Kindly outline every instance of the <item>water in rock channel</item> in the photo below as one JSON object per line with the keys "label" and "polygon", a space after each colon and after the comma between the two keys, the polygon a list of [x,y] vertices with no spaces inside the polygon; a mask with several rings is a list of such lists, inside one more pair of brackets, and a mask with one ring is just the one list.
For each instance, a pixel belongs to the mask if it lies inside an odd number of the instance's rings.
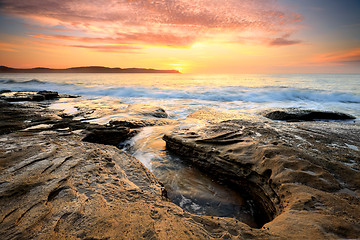
{"label": "water in rock channel", "polygon": [[188,212],[196,214],[223,217],[232,217],[253,227],[257,227],[253,214],[254,213],[252,201],[245,198],[241,191],[235,191],[214,181],[208,176],[186,163],[179,157],[172,154],[165,149],[165,143],[162,139],[163,134],[172,127],[147,127],[134,137],[125,143],[124,150],[135,156],[138,159],[149,169],[153,172],[156,177],[163,183],[168,193],[170,200]]}

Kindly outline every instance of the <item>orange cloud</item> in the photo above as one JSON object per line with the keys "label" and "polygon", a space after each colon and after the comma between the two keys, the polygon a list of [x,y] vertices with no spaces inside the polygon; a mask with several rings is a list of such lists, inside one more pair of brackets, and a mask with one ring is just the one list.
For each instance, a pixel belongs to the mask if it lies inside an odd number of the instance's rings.
{"label": "orange cloud", "polygon": [[64,35],[52,34],[30,34],[29,36],[42,39],[60,40],[81,42],[90,43],[105,43],[128,44],[148,44],[155,45],[178,46],[189,46],[195,42],[195,38],[192,36],[176,36],[175,34],[167,33],[153,33],[149,32],[141,33],[117,33],[115,37],[84,37]]}
{"label": "orange cloud", "polygon": [[360,48],[355,48],[357,49],[350,49],[352,50],[334,52],[321,54],[314,57],[314,61],[316,62],[327,63],[335,63],[339,64],[350,63],[360,63]]}
{"label": "orange cloud", "polygon": [[14,52],[18,51],[16,49],[16,45],[10,43],[4,42],[0,42],[0,51]]}
{"label": "orange cloud", "polygon": [[91,49],[93,49],[100,52],[112,52],[131,53],[140,53],[138,52],[133,50],[139,50],[140,48],[135,47],[131,46],[121,45],[69,45],[67,46],[73,47]]}

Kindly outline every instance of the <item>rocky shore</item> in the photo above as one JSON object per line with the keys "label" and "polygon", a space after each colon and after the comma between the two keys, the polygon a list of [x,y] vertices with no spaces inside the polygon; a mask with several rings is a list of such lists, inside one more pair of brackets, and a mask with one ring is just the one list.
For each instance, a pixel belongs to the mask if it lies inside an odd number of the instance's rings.
{"label": "rocky shore", "polygon": [[[125,106],[122,111],[129,117],[118,118],[105,125],[92,124],[72,119],[74,115],[49,109],[46,101],[57,101],[48,99],[12,104],[4,97],[0,102],[0,227],[1,239],[203,239],[357,239],[360,233],[360,124],[350,122],[285,122],[269,119],[260,115],[254,117],[203,110],[196,112],[188,117],[188,121],[202,121],[205,127],[180,128],[164,136],[168,150],[177,153],[190,164],[199,168],[218,181],[235,189],[245,190],[256,206],[255,216],[260,228],[253,228],[233,218],[196,215],[188,213],[170,201],[161,182],[135,158],[115,146],[137,133],[135,129],[147,126],[178,125],[161,108],[145,105]],[[96,118],[98,112],[85,107],[76,112]],[[103,110],[112,113],[112,108]]]}
{"label": "rocky shore", "polygon": [[[292,239],[321,239],[358,238],[360,232],[360,125],[355,123],[335,122],[303,122],[289,123],[270,120],[261,116],[249,118],[245,116],[232,120],[225,120],[222,113],[216,122],[216,113],[212,113],[211,124],[202,128],[179,130],[164,136],[168,149],[185,158],[190,163],[202,169],[222,182],[238,189],[245,189],[255,202],[258,210],[256,216],[264,228],[268,229],[272,239],[277,237]],[[202,119],[204,114],[193,113],[193,117]],[[210,120],[206,114],[204,120]]]}

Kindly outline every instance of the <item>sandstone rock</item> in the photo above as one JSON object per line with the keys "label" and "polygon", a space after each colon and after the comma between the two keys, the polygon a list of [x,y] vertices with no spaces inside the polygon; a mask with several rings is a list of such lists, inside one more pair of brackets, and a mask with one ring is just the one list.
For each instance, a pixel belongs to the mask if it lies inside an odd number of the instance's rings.
{"label": "sandstone rock", "polygon": [[231,120],[209,125],[199,129],[179,130],[164,136],[167,148],[208,174],[215,177],[220,181],[242,191],[247,191],[252,197],[258,209],[257,216],[264,224],[264,229],[268,229],[270,235],[269,239],[281,238],[286,239],[326,239],[357,238],[360,234],[360,153],[360,125],[355,123],[315,122],[299,123],[269,122],[261,118],[252,121],[242,120]]}
{"label": "sandstone rock", "polygon": [[[106,98],[101,98],[99,99],[76,99],[72,101],[62,101],[59,105],[59,109],[63,108],[72,110],[69,112],[65,112],[58,114],[61,115],[66,114],[69,119],[71,117],[86,120],[94,119],[98,119],[123,113],[125,108],[129,105],[117,100]],[[61,98],[69,96],[66,95],[60,95]],[[108,120],[107,118],[103,121],[104,125]]]}
{"label": "sandstone rock", "polygon": [[150,105],[146,104],[132,104],[131,106],[130,104],[126,110],[130,113],[134,115],[140,115],[144,116],[160,118],[167,118],[168,116],[168,115],[165,110],[160,107]]}
{"label": "sandstone rock", "polygon": [[6,91],[2,93],[1,94],[1,99],[6,101],[9,102],[17,102],[26,101],[30,101],[30,95],[36,94],[33,92],[10,92]]}
{"label": "sandstone rock", "polygon": [[132,128],[140,128],[150,126],[158,126],[169,125],[178,123],[178,121],[170,119],[136,119],[124,118],[122,119],[112,120],[108,123],[112,126],[122,126]]}
{"label": "sandstone rock", "polygon": [[79,98],[80,96],[81,95],[77,95],[65,94],[59,94],[59,96],[58,94],[59,98]]}
{"label": "sandstone rock", "polygon": [[[50,114],[43,108],[26,108],[6,103],[1,107],[1,111],[8,112],[7,108],[17,108],[18,116],[23,111],[37,111],[30,114],[22,113],[19,121],[35,122],[32,116],[47,116],[35,118],[38,125],[8,134],[0,134],[0,225],[1,239],[139,239],[247,239],[251,238],[266,239],[273,235],[266,229],[254,229],[234,219],[228,218],[214,218],[189,214],[165,198],[163,185],[135,158],[112,146],[81,141],[85,137],[83,131],[72,131],[70,127],[62,128],[61,122],[73,123],[75,127],[85,127],[70,120],[49,119],[45,125],[42,119],[47,119]],[[12,121],[8,118],[4,119],[4,115],[0,113],[0,122]]]}
{"label": "sandstone rock", "polygon": [[52,100],[58,98],[59,96],[57,92],[48,91],[30,92],[22,91],[16,92],[6,91],[0,93],[3,100],[5,100],[9,102],[14,102],[31,101],[35,101]]}
{"label": "sandstone rock", "polygon": [[[0,114],[1,118],[0,125],[0,134],[5,134],[32,126],[35,123],[39,121],[44,121],[48,120],[54,116],[50,114],[45,114],[41,115],[36,112],[41,110],[40,108],[33,106],[34,107],[20,105],[16,105],[9,103],[6,101],[0,100]],[[31,119],[31,121],[28,120]]]}
{"label": "sandstone rock", "polygon": [[216,123],[221,122],[227,120],[243,118],[246,117],[242,114],[234,114],[223,112],[216,111],[209,108],[203,108],[187,116],[189,117],[186,118],[191,119],[196,119],[204,121],[210,123]]}
{"label": "sandstone rock", "polygon": [[306,110],[291,108],[287,109],[271,110],[265,111],[261,114],[268,118],[273,120],[294,121],[304,121],[325,120],[348,120],[355,119],[355,117],[350,115],[338,112],[323,111],[311,110]]}

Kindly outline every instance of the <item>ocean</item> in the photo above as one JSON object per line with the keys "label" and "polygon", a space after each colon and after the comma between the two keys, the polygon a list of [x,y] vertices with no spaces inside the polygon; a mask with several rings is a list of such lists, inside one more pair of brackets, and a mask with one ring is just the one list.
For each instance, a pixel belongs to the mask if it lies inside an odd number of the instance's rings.
{"label": "ocean", "polygon": [[[50,90],[65,94],[82,95],[75,99],[64,98],[51,104],[49,108],[58,109],[64,109],[64,113],[75,114],[81,106],[86,106],[90,112],[100,109],[90,120],[83,116],[77,116],[78,120],[88,121],[104,124],[119,116],[115,106],[121,111],[129,104],[144,103],[162,107],[168,114],[170,118],[179,120],[180,124],[187,124],[186,117],[190,114],[203,108],[232,113],[255,114],[265,109],[274,108],[297,108],[343,112],[355,116],[358,123],[360,119],[360,74],[254,74],[220,75],[170,74],[68,74],[0,74],[0,90],[25,91],[31,91]],[[134,137],[121,145],[122,149],[135,156],[163,182],[167,189],[171,200],[189,212],[217,216],[227,216],[236,218],[250,225],[254,225],[252,217],[252,203],[241,195],[241,190],[230,189],[215,182],[210,177],[185,163],[181,158],[166,151],[162,137],[165,132],[173,130],[173,126],[161,126],[159,127],[147,127]]]}
{"label": "ocean", "polygon": [[[255,74],[221,75],[171,74],[78,74],[65,73],[67,74],[0,74],[0,88],[16,91],[24,90],[29,91],[48,90],[57,91],[63,93],[81,95],[87,98],[111,97],[129,103],[151,102],[162,106],[174,119],[182,119],[192,112],[205,106],[222,111],[235,111],[243,113],[252,114],[262,109],[282,107],[294,107],[308,109],[339,111],[353,115],[360,119],[360,74]],[[187,108],[173,110],[173,105],[183,105]]]}

